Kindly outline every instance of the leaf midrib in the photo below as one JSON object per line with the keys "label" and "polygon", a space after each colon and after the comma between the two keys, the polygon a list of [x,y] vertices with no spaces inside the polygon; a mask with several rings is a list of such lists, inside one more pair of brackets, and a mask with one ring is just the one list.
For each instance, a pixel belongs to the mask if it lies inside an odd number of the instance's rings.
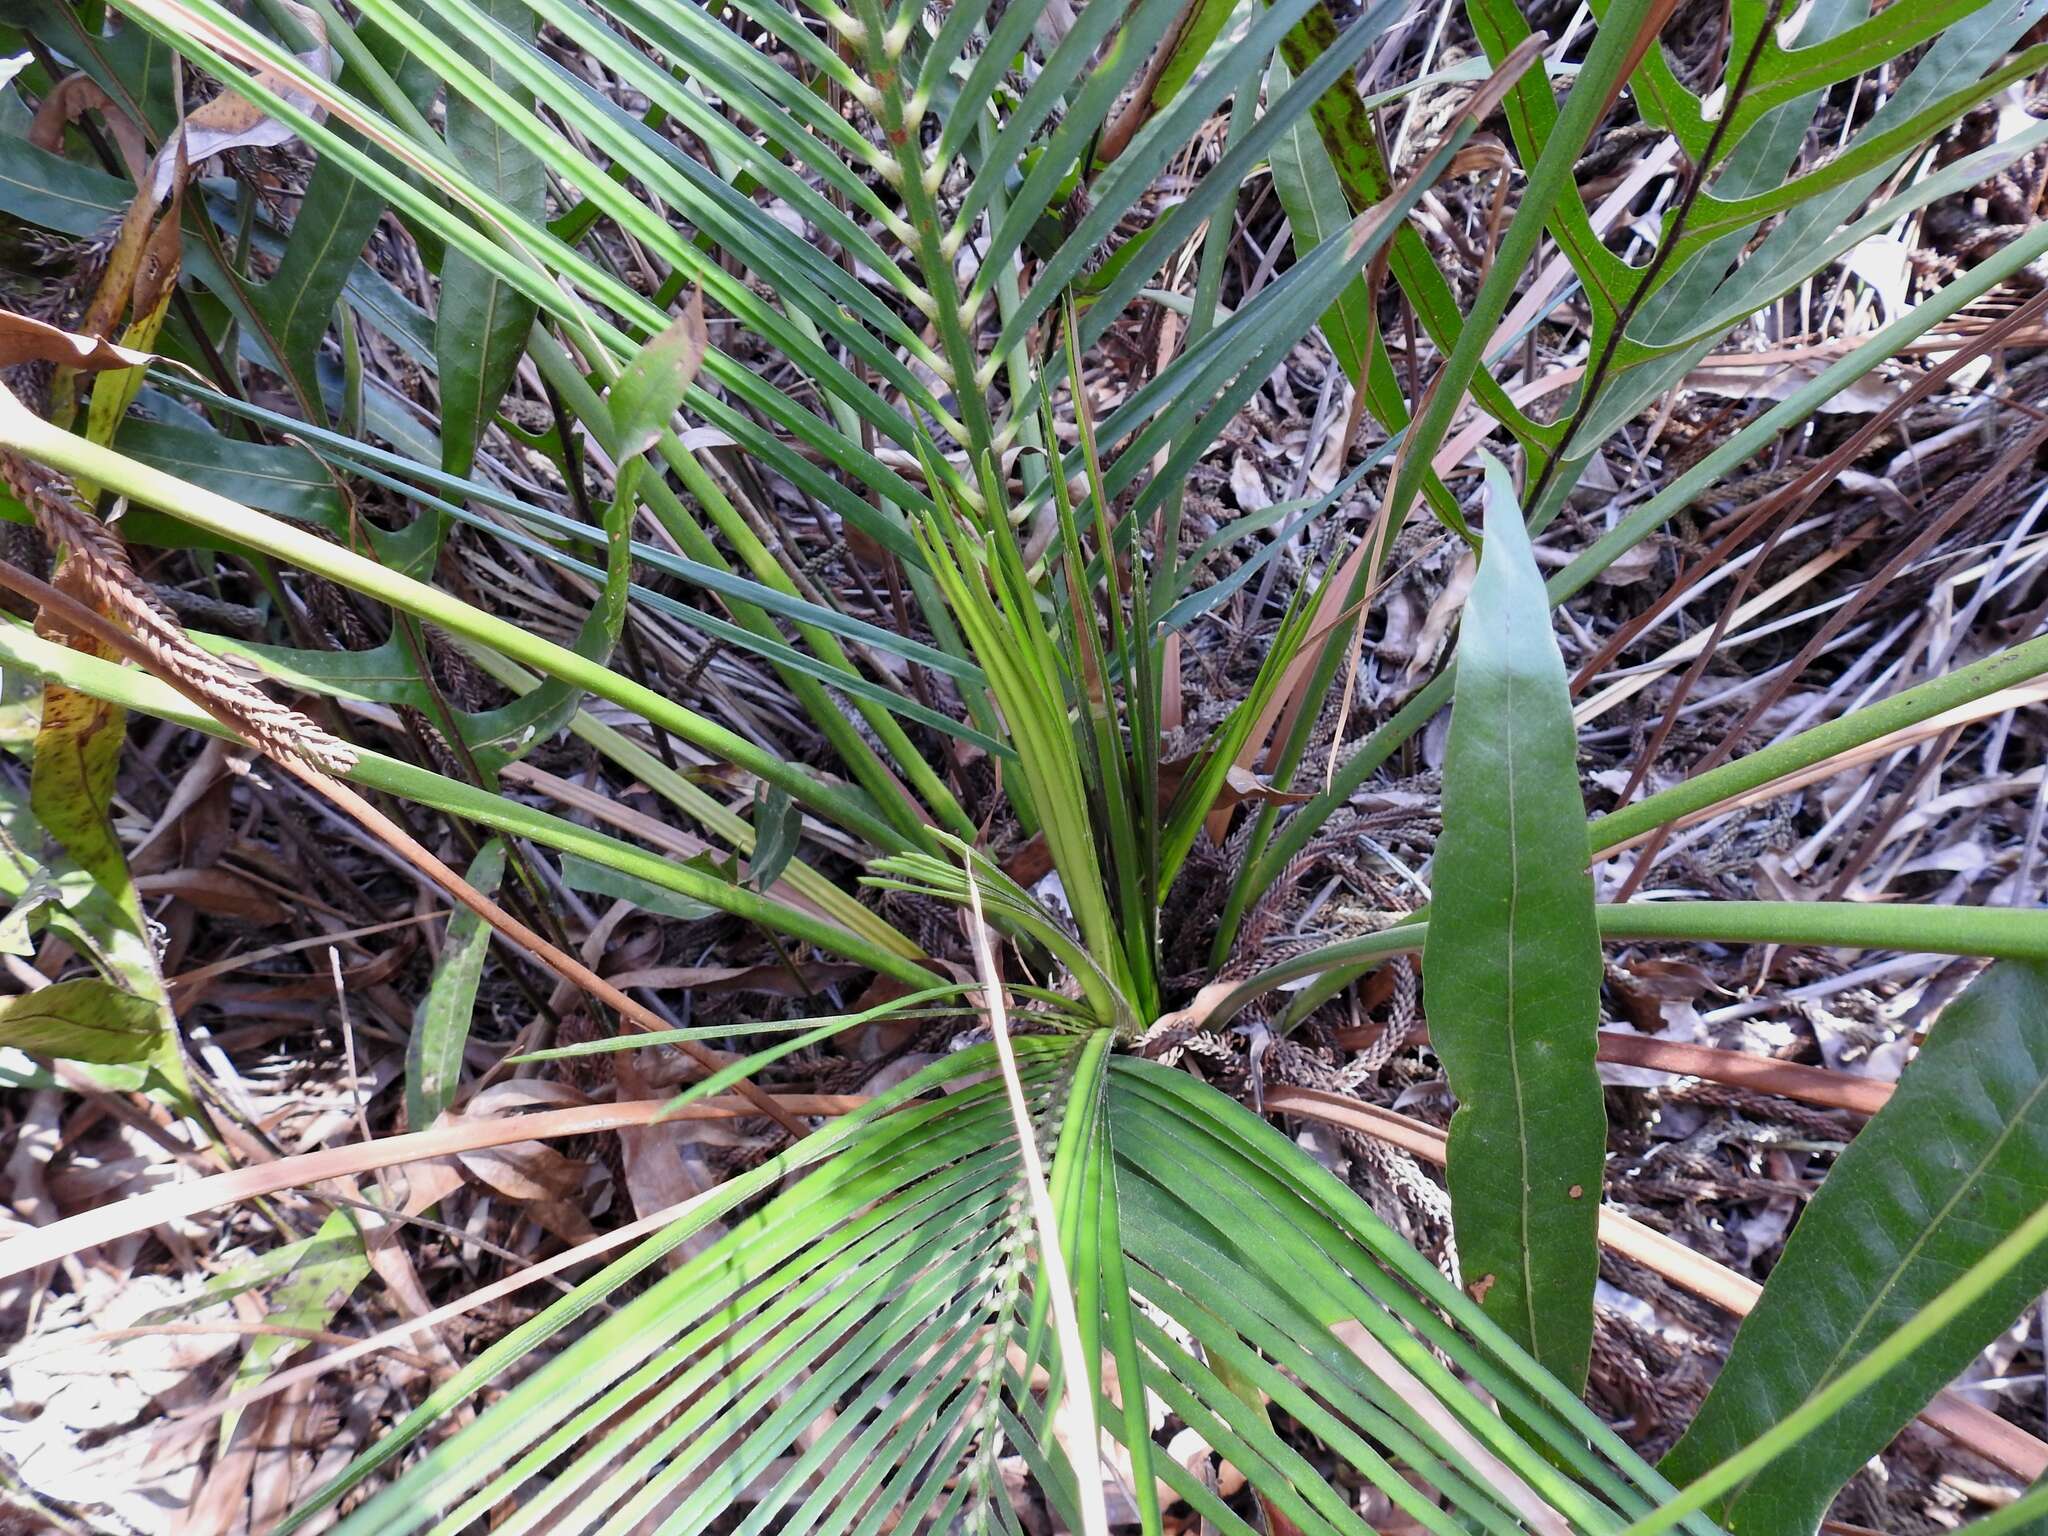
{"label": "leaf midrib", "polygon": [[[1808,1398],[1837,1375],[1843,1363],[1871,1321],[1920,1254],[1966,1195],[1978,1185],[1988,1168],[2048,1091],[2048,1073],[2037,1078],[2036,1086],[2008,1118],[2004,1126],[1981,1157],[1931,1219],[1923,1224],[1905,1251],[1805,1394]],[[1764,1474],[1760,1471],[1728,1493],[1725,1507],[1732,1509]]]}

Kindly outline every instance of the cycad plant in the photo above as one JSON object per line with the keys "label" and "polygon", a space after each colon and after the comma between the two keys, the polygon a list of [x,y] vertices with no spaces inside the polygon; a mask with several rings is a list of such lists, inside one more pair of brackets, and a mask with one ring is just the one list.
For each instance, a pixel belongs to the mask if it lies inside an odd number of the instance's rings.
{"label": "cycad plant", "polygon": [[[1469,0],[1483,57],[1399,88],[1456,99],[1440,135],[1389,165],[1357,67],[1408,13],[1387,0],[1346,21],[1320,0],[1095,0],[1086,6],[496,0],[263,0],[246,16],[212,0],[11,4],[46,102],[32,137],[0,141],[0,206],[55,233],[91,238],[122,217],[82,339],[17,320],[7,356],[53,363],[39,407],[0,399],[16,499],[62,556],[54,588],[17,576],[59,636],[0,628],[6,660],[47,682],[33,815],[102,893],[96,909],[42,903],[104,968],[39,1046],[148,1062],[178,1091],[177,1033],[105,815],[112,760],[59,784],[68,709],[139,709],[249,740],[412,857],[483,924],[589,991],[619,1033],[546,1056],[679,1043],[708,1063],[689,1100],[737,1088],[803,1139],[720,1187],[467,1363],[295,1518],[349,1504],[344,1530],[1020,1528],[1000,1470],[1014,1456],[1067,1528],[1162,1527],[1169,1496],[1219,1529],[1363,1533],[1357,1486],[1430,1531],[1574,1530],[1812,1530],[1833,1491],[2042,1287],[2044,923],[2038,913],[1809,903],[1596,902],[1589,860],[2048,669],[2048,641],[2029,641],[1586,823],[1567,685],[1548,612],[1786,430],[2048,250],[2030,230],[1761,413],[1543,582],[1530,549],[1603,447],[1732,331],[1874,234],[1991,175],[2048,138],[2036,123],[1946,162],[1933,151],[1960,117],[2048,64],[2039,0],[1733,0],[1713,86],[1695,95],[1659,44],[1669,0],[1607,0],[1556,46],[1505,0]],[[1584,1408],[1606,1128],[1594,1053],[1604,939],[1853,945],[2002,957],[1839,1172],[1676,1460],[1685,1498]],[[865,1013],[958,1014],[959,1050],[818,1127],[746,1078],[855,1021],[822,1018],[737,1061],[662,1022],[551,942],[528,861],[554,856],[590,890],[720,911],[875,975]],[[1260,1115],[1157,1059],[1236,1026],[1266,1045],[1372,966],[1419,952],[1432,1037],[1461,1105],[1447,1144],[1457,1284]],[[1395,747],[1454,700],[1428,907],[1380,913],[1326,943],[1267,954],[1265,914]],[[1319,324],[1377,430],[1335,488],[1190,535],[1187,479],[1271,371]],[[1399,531],[1430,516],[1482,551],[1455,662],[1360,742],[1347,735],[1365,620]],[[389,616],[388,638],[350,646],[232,642],[154,615],[96,510],[129,540],[246,560],[283,610],[339,587]],[[806,763],[640,679],[630,637],[650,617],[762,661],[830,758]],[[661,795],[706,853],[668,858],[503,792],[518,759],[567,731]],[[588,602],[564,645],[436,580],[455,529],[534,559]],[[1280,614],[1250,687],[1189,725],[1179,667],[1210,614],[1252,583]],[[477,971],[449,965],[408,1054],[407,1112],[417,1130],[458,1099]],[[1659,222],[1586,203],[1573,167],[1617,116],[1669,141]],[[223,657],[302,694],[405,711],[420,750],[393,756],[275,716]],[[1222,303],[1240,192],[1268,175],[1290,218],[1292,263],[1233,310]],[[1482,263],[1447,272],[1410,217],[1447,177],[1493,178]],[[292,218],[208,167],[208,156],[298,139],[318,157]],[[1524,410],[1496,371],[1568,318],[1584,361],[1555,413]],[[522,372],[553,410],[504,427],[564,488],[521,495],[479,466]],[[363,795],[404,800],[495,835],[460,877]],[[429,317],[360,256],[387,210],[439,292]],[[1093,362],[1135,312],[1168,317],[1155,368],[1098,391]],[[1879,1191],[1904,1189],[1822,1303],[1794,1289]],[[957,907],[976,959],[929,951],[875,891]],[[881,583],[856,602],[799,558],[802,515]],[[439,410],[425,422],[363,362],[371,338],[432,380]],[[432,663],[452,643],[512,701],[465,709]],[[670,756],[670,743],[759,787],[745,817]],[[1919,1126],[1967,1085],[1978,1097],[1934,1158]],[[1396,291],[1418,325],[1405,379],[1380,325]],[[1481,498],[1466,493],[1475,412],[1493,422]],[[1835,145],[1814,150],[1817,113],[1854,97]],[[241,388],[253,367],[281,382],[282,410]],[[1218,1460],[1244,1473],[1253,1502],[1217,1492]],[[1000,860],[983,833],[995,813],[1018,845]],[[227,94],[183,113],[200,79]],[[1165,1453],[1176,1424],[1204,1456]]]}

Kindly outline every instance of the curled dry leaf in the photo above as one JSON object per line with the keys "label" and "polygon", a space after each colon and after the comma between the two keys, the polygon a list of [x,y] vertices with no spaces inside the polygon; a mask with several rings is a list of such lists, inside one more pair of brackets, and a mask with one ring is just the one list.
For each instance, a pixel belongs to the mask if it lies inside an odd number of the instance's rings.
{"label": "curled dry leaf", "polygon": [[100,337],[68,331],[22,314],[0,310],[0,368],[30,363],[45,363],[77,370],[93,371],[144,366],[155,360],[152,353],[122,346]]}
{"label": "curled dry leaf", "polygon": [[89,76],[79,73],[63,79],[44,96],[27,133],[30,143],[52,154],[62,154],[64,129],[90,112],[98,112],[119,148],[130,176],[140,184],[150,159],[140,129]]}
{"label": "curled dry leaf", "polygon": [[[1781,352],[1762,355],[1752,361],[1735,354],[1710,358],[1684,376],[1685,387],[1726,398],[1784,401],[1809,385],[1835,360],[1827,355],[1790,355]],[[1823,413],[1868,414],[1883,410],[1901,397],[1905,387],[1871,373],[1831,395],[1817,407]]]}
{"label": "curled dry leaf", "polygon": [[[251,100],[230,89],[189,113],[150,167],[148,189],[153,200],[161,202],[179,177],[179,160],[191,166],[233,149],[270,147],[286,143],[295,137],[295,130],[270,115]],[[324,22],[315,11],[292,0],[280,0],[283,6],[315,41],[316,47],[295,56],[307,69],[331,81],[337,75],[339,57],[328,42]],[[316,121],[325,118],[324,106],[273,71],[257,70],[252,78]]]}

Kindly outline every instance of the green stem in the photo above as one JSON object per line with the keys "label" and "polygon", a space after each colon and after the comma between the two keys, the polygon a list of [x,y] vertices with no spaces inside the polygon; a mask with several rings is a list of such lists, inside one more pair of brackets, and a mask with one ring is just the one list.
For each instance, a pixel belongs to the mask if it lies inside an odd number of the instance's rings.
{"label": "green stem", "polygon": [[[947,225],[939,211],[919,141],[921,118],[911,118],[901,72],[907,31],[892,33],[880,0],[857,0],[855,38],[864,53],[871,84],[862,87],[863,105],[877,116],[894,159],[891,180],[915,237],[918,263],[933,303],[930,317],[939,335],[951,383],[969,437],[966,445],[977,458],[995,464],[995,430],[969,317],[962,312],[960,288],[946,238]],[[971,469],[964,481],[971,496],[978,481]],[[1004,516],[1002,507],[989,507],[989,517]]]}
{"label": "green stem", "polygon": [[1701,774],[1594,821],[1589,828],[1592,853],[1596,856],[1689,815],[1860,746],[2048,672],[2048,636],[2043,636],[1922,684]]}
{"label": "green stem", "polygon": [[[2048,911],[1981,907],[1879,906],[1856,902],[1674,901],[1604,904],[1595,909],[1604,942],[1654,940],[1833,947],[2048,961]],[[1427,936],[1428,922],[1420,918],[1371,934],[1338,942],[1279,963],[1244,980],[1209,1012],[1203,1023],[1218,1029],[1257,998],[1302,978],[1353,976],[1396,954],[1420,954]]]}
{"label": "green stem", "polygon": [[[936,986],[942,979],[904,955],[820,917],[672,859],[663,857],[501,796],[373,752],[363,752],[345,778],[363,787],[388,792],[510,835],[587,858],[845,958],[916,987]],[[215,736],[233,740],[231,732],[167,684],[147,674],[42,640],[21,623],[0,625],[0,661],[43,677],[56,678],[81,692]]]}
{"label": "green stem", "polygon": [[897,852],[906,845],[901,833],[864,807],[848,792],[768,753],[736,733],[564,647],[479,610],[446,593],[283,522],[58,429],[34,416],[13,395],[0,392],[0,442],[73,477],[82,476],[133,500],[162,509],[197,528],[226,537],[340,583],[624,707],[703,750],[786,790],[800,803],[884,849]]}

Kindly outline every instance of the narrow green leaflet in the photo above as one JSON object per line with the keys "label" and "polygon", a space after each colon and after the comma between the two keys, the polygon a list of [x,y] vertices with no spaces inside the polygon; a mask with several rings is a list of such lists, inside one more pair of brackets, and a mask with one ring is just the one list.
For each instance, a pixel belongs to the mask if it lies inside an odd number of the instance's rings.
{"label": "narrow green leaflet", "polygon": [[[315,363],[333,317],[334,308],[385,208],[384,199],[341,158],[323,153],[318,159],[275,274],[255,292],[256,306],[282,354],[277,360],[305,397],[317,401]],[[379,40],[384,68],[396,74],[415,107],[430,99],[435,83],[431,75],[384,38]],[[360,85],[354,69],[343,70],[342,86],[353,89]],[[361,148],[362,138],[348,130],[338,130],[354,145]]]}
{"label": "narrow green leaflet", "polygon": [[[2048,965],[2007,960],[1994,965],[1942,1014],[1891,1100],[1845,1151],[1800,1220],[1698,1417],[1662,1466],[1673,1481],[1688,1482],[1761,1434],[1885,1338],[2048,1200]],[[1732,1533],[1787,1533],[1812,1531],[1837,1490],[2048,1285],[2048,1249],[2038,1249],[1933,1341],[1808,1438],[1797,1456],[1780,1459],[1726,1496],[1717,1512]]]}
{"label": "narrow green leaflet", "polygon": [[[1349,227],[1352,213],[1335,169],[1312,118],[1302,116],[1289,125],[1269,154],[1274,188],[1288,221],[1297,258]],[[1362,276],[1353,278],[1321,319],[1324,337],[1348,377],[1356,384],[1362,376],[1373,335],[1371,301]],[[1271,68],[1270,94],[1277,99],[1291,82],[1286,65],[1276,58]]]}
{"label": "narrow green leaflet", "polygon": [[[536,309],[533,302],[453,247],[444,258],[434,337],[435,359],[440,389],[443,469],[454,475],[465,475],[521,358]],[[451,91],[447,105],[447,142],[463,172],[514,210],[537,222],[546,212],[546,178],[541,160],[460,92]],[[531,94],[521,90],[493,56],[497,51],[522,45],[533,24],[533,13],[517,0],[485,0],[484,11],[509,29],[502,37],[470,39],[462,50],[503,89],[530,106]]]}
{"label": "narrow green leaflet", "polygon": [[157,1005],[152,999],[127,992],[95,976],[59,982],[26,994],[0,1000],[0,1047],[11,1047],[37,1054],[96,1064],[131,1064],[149,1061],[162,1039]]}
{"label": "narrow green leaflet", "polygon": [[382,214],[383,205],[375,190],[344,166],[323,156],[312,173],[301,212],[276,273],[259,291],[259,303],[266,321],[285,353],[279,361],[310,398],[317,399],[315,362],[333,317],[334,303]]}
{"label": "narrow green leaflet", "polygon": [[572,854],[564,854],[561,859],[561,875],[565,885],[581,893],[628,901],[645,911],[669,916],[682,921],[697,921],[714,914],[716,909],[605,863]]}
{"label": "narrow green leaflet", "polygon": [[[476,995],[492,934],[480,916],[463,906],[450,916],[442,955],[416,1012],[406,1056],[405,1100],[407,1124],[414,1131],[426,1130],[455,1097],[475,1006]],[[468,883],[487,896],[494,892],[503,872],[506,854],[503,840],[493,837],[478,852],[465,875]]]}
{"label": "narrow green leaflet", "polygon": [[1435,856],[1431,918],[1424,954],[1424,995],[1433,1041],[1460,1105],[1450,1129],[1448,1176],[1462,1274],[1467,1290],[1520,1343],[1566,1383],[1583,1384],[1588,1368],[1606,1124],[1595,1059],[1601,967],[1566,677],[1517,501],[1504,468],[1488,459],[1489,506],[1484,553],[1464,615],[1444,782],[1444,831]]}

